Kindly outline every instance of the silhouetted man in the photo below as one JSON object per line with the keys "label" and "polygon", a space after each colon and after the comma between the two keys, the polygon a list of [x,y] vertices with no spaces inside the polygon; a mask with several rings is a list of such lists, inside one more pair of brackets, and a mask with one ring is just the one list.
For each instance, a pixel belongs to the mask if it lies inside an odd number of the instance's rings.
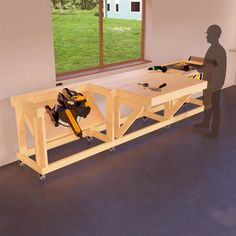
{"label": "silhouetted man", "polygon": [[205,109],[204,114],[204,118],[202,122],[193,126],[196,128],[211,128],[211,130],[207,137],[215,137],[219,135],[220,121],[220,104],[221,90],[224,84],[225,80],[227,59],[226,56],[226,52],[222,45],[218,42],[222,33],[221,28],[217,25],[211,25],[207,31],[207,42],[211,44],[205,56],[204,61],[203,69],[204,75],[204,80],[208,81],[208,85],[206,90],[204,90],[203,97]]}

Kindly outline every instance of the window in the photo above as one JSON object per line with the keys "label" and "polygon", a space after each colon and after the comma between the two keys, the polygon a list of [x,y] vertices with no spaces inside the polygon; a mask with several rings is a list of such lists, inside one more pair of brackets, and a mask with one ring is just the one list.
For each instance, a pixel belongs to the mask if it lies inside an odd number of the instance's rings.
{"label": "window", "polygon": [[131,12],[140,12],[140,2],[131,2]]}
{"label": "window", "polygon": [[[63,0],[60,5],[53,5],[53,9],[52,18],[53,22],[54,44],[57,79],[60,80],[64,78],[77,77],[80,72],[89,74],[89,71],[100,71],[114,66],[121,65],[131,62],[139,62],[144,60],[144,28],[143,30],[144,11],[141,3],[140,8],[140,14],[133,14],[122,6],[123,0],[116,4],[113,12],[110,0],[100,0],[96,1],[92,0],[80,1],[86,4],[75,5],[71,4],[63,5],[67,0]],[[51,0],[52,4],[60,2],[60,0],[57,1]],[[123,14],[115,14],[115,11],[121,13]],[[75,3],[78,1],[70,1]]]}
{"label": "window", "polygon": [[119,12],[119,4],[116,4],[116,12]]}
{"label": "window", "polygon": [[108,3],[107,6],[107,11],[110,11],[110,3]]}

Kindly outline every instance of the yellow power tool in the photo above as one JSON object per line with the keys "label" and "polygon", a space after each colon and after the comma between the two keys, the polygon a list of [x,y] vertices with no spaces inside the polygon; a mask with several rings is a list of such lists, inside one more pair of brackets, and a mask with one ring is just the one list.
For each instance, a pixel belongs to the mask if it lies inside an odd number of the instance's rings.
{"label": "yellow power tool", "polygon": [[86,118],[90,112],[91,111],[91,107],[85,96],[81,93],[77,93],[76,91],[71,90],[67,88],[64,88],[58,95],[57,99],[58,103],[52,108],[48,105],[44,106],[51,119],[55,127],[59,126],[60,125],[67,127],[71,127],[71,128],[76,136],[82,138],[83,134],[80,126],[79,125],[79,121],[81,117]]}

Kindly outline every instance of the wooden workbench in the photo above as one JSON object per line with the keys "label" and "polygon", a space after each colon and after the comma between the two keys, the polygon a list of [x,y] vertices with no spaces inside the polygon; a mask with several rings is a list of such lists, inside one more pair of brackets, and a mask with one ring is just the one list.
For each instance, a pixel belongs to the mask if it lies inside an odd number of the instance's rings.
{"label": "wooden workbench", "polygon": [[[203,101],[193,98],[193,95],[202,91],[207,88],[207,82],[189,78],[182,72],[177,70],[170,70],[166,73],[144,69],[119,74],[89,81],[89,83],[77,83],[66,87],[82,93],[86,96],[92,107],[91,112],[86,119],[81,119],[80,125],[83,131],[85,137],[94,137],[104,142],[96,146],[54,162],[49,163],[48,156],[48,150],[78,139],[71,130],[70,128],[60,127],[54,127],[48,115],[45,110],[45,105],[53,105],[57,103],[56,100],[59,89],[55,88],[22,95],[11,98],[11,104],[15,108],[18,134],[19,150],[17,157],[20,161],[20,163],[24,163],[39,173],[41,178],[44,179],[46,174],[108,149],[114,148],[116,146],[141,136],[204,111]],[[154,124],[127,134],[130,127],[139,117],[145,117],[156,121]],[[94,98],[95,93],[104,96],[106,103],[106,115],[101,112]],[[27,145],[26,130],[27,126],[34,140],[34,146],[29,148]],[[167,86],[160,90],[153,91],[138,84],[141,83],[148,83],[150,87],[155,88],[166,82]],[[133,111],[127,116],[121,117],[120,106],[128,106]],[[187,103],[195,104],[195,107],[187,111],[183,112],[182,106]],[[36,159],[31,158],[32,154],[36,156]]]}

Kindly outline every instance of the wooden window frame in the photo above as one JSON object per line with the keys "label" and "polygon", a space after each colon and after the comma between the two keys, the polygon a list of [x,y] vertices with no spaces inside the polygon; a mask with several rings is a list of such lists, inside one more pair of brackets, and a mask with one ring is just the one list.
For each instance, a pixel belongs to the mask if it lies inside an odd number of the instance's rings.
{"label": "wooden window frame", "polygon": [[104,64],[104,50],[103,29],[103,0],[99,0],[99,47],[100,61],[100,65],[98,66],[85,68],[81,68],[81,69],[56,73],[56,80],[58,81],[62,81],[67,79],[71,79],[103,72],[119,69],[137,65],[148,63],[151,62],[144,59],[145,43],[145,18],[146,0],[142,0],[142,21],[141,42],[141,49],[140,58],[118,62],[108,64]]}

